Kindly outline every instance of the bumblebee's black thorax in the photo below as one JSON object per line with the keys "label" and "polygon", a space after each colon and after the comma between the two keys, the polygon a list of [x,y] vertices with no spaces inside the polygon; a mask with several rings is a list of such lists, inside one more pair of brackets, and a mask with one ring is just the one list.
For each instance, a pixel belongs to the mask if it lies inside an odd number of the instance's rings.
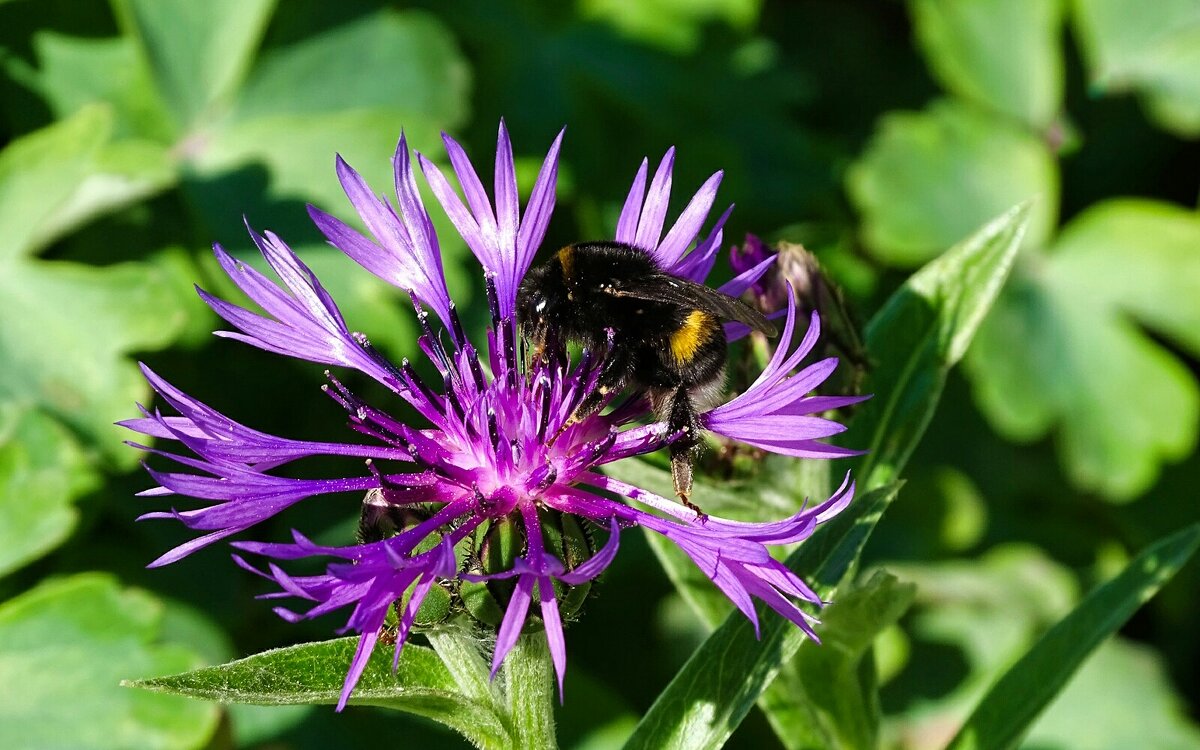
{"label": "bumblebee's black thorax", "polygon": [[524,330],[540,329],[545,336],[559,342],[574,341],[593,348],[605,345],[608,329],[612,329],[618,354],[629,360],[630,374],[642,385],[654,388],[701,384],[717,376],[724,361],[726,343],[722,327],[715,315],[671,301],[621,296],[621,286],[651,278],[672,279],[661,271],[645,251],[616,242],[594,242],[567,246],[525,276],[518,295],[518,313]]}

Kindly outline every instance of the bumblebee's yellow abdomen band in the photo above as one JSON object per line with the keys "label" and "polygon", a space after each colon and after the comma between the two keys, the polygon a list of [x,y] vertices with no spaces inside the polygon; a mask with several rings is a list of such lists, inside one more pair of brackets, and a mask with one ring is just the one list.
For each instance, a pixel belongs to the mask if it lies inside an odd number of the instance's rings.
{"label": "bumblebee's yellow abdomen band", "polygon": [[710,340],[715,329],[716,321],[710,314],[700,310],[693,310],[688,315],[681,327],[670,335],[669,343],[672,355],[679,363],[687,363],[694,357],[699,348]]}

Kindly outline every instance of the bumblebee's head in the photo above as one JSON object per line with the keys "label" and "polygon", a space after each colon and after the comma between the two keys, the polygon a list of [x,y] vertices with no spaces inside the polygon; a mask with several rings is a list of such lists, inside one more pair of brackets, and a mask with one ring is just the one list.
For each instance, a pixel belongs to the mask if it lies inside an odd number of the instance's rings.
{"label": "bumblebee's head", "polygon": [[549,262],[532,268],[527,272],[518,289],[516,306],[517,322],[524,336],[540,339],[552,325],[562,305],[566,303],[568,292],[560,269],[552,267],[558,265],[557,258],[552,258]]}

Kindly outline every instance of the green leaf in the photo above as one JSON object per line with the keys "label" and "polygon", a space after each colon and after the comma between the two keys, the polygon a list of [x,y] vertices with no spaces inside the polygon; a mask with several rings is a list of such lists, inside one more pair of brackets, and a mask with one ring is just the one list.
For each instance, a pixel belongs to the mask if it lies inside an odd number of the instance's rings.
{"label": "green leaf", "polygon": [[1194,525],[1154,544],[1139,555],[1114,579],[1094,589],[1079,606],[1046,633],[1030,651],[1005,673],[980,702],[950,745],[950,749],[983,748],[1007,748],[1017,742],[1036,718],[1066,683],[1088,654],[1125,623],[1139,607],[1159,590],[1189,558],[1200,543],[1200,526]]}
{"label": "green leaf", "polygon": [[1177,750],[1200,747],[1200,727],[1188,719],[1184,701],[1173,690],[1162,659],[1149,647],[1116,637],[1104,643],[1088,658],[1032,727],[1024,740],[1024,746],[1040,748],[1071,748],[1079,750],[1123,750],[1136,747],[1145,750]]}
{"label": "green leaf", "polygon": [[169,176],[158,160],[162,150],[128,141],[108,143],[112,114],[106,107],[86,107],[75,116],[13,142],[0,155],[0,222],[6,229],[0,237],[0,258],[6,261],[5,273],[0,276],[0,304],[8,318],[29,324],[0,327],[0,364],[6,375],[0,382],[0,401],[41,408],[85,435],[117,463],[130,466],[137,458],[119,444],[119,432],[111,423],[128,415],[131,402],[144,398],[147,389],[132,364],[124,360],[125,352],[162,347],[177,335],[187,319],[179,304],[187,292],[189,271],[168,255],[149,263],[126,263],[97,267],[25,257],[69,229],[99,213],[137,199]]}
{"label": "green leaf", "polygon": [[429,126],[448,128],[463,124],[469,111],[470,70],[449,30],[436,16],[422,11],[383,11],[372,13],[264,54],[247,80],[232,114],[239,122],[282,114],[313,116],[360,109],[398,111]]}
{"label": "green leaf", "polygon": [[45,238],[54,235],[58,209],[72,199],[79,184],[94,171],[96,156],[111,130],[111,112],[104,106],[87,107],[76,116],[16,140],[0,152],[0,225],[6,229],[0,234],[0,260],[9,261],[20,255],[29,253],[46,243]]}
{"label": "green leaf", "polygon": [[1200,352],[1200,300],[1194,292],[1200,276],[1200,217],[1194,212],[1145,200],[1118,200],[1096,205],[1072,221],[1048,254],[1034,256],[1018,266],[1012,283],[983,327],[967,361],[976,401],[995,429],[1012,440],[1035,441],[1059,424],[1059,446],[1064,467],[1075,484],[1119,501],[1134,498],[1154,484],[1162,462],[1183,457],[1195,448],[1200,395],[1193,375],[1177,357],[1145,335],[1137,324],[1142,323],[1192,352]]}
{"label": "green leaf", "polygon": [[156,263],[124,263],[101,268],[66,262],[24,261],[12,264],[0,280],[0,303],[15,320],[39,321],[37,326],[8,326],[0,328],[0,364],[6,375],[0,382],[0,401],[40,407],[83,435],[119,466],[133,466],[138,457],[121,443],[124,431],[112,424],[130,415],[132,404],[145,398],[149,390],[134,364],[125,358],[127,352],[165,347],[183,328],[188,314],[181,304],[189,295],[185,269],[164,259]]}
{"label": "green leaf", "polygon": [[1195,72],[1200,64],[1200,4],[1194,0],[1160,0],[1147,4],[1134,0],[1077,0],[1074,4],[1074,25],[1087,65],[1093,89],[1103,93],[1137,90],[1142,93],[1151,115],[1165,127],[1186,136],[1200,135],[1200,78]]}
{"label": "green leaf", "polygon": [[[222,665],[165,677],[130,682],[130,686],[230,703],[246,703],[262,705],[336,704],[359,638],[350,637],[271,650]],[[432,649],[409,643],[403,649],[396,673],[392,672],[392,649],[376,648],[362,675],[349,703],[384,707],[423,716],[454,728],[480,748],[510,748],[507,726],[491,705],[466,698],[458,690],[453,677]]]}
{"label": "green leaf", "polygon": [[918,42],[934,75],[952,93],[1016,118],[1036,128],[1047,127],[1059,113],[1062,104],[1064,77],[1061,45],[1063,12],[1060,0],[910,0],[910,9]]}
{"label": "green leaf", "polygon": [[165,144],[173,138],[174,130],[170,114],[155,88],[147,68],[139,58],[136,43],[129,37],[90,38],[67,36],[51,30],[42,30],[33,35],[33,46],[39,65],[37,70],[27,69],[19,57],[9,58],[4,62],[14,76],[39,94],[58,118],[68,117],[89,104],[103,102],[112,107],[115,115],[115,135],[126,137],[145,137]]}
{"label": "green leaf", "polygon": [[81,109],[73,116],[16,140],[0,152],[0,225],[6,228],[0,235],[0,261],[9,261],[35,252],[88,219],[143,198],[168,186],[174,180],[174,171],[164,150],[152,144],[130,141],[109,142],[112,126],[112,111],[106,105],[91,105]]}
{"label": "green leaf", "polygon": [[74,230],[94,218],[148,198],[172,186],[178,178],[177,168],[167,148],[151,141],[129,139],[106,144],[97,152],[94,171],[79,183],[70,199],[58,208],[52,222],[45,227],[40,241],[47,243]]}
{"label": "green leaf", "polygon": [[112,0],[114,12],[126,34],[137,40],[141,52],[160,94],[174,113],[179,132],[184,132],[212,117],[229,104],[245,76],[274,7],[274,0],[211,0],[197,3],[190,0]]}
{"label": "green leaf", "polygon": [[960,102],[945,100],[933,103],[923,113],[897,112],[884,116],[865,152],[847,173],[847,190],[862,215],[864,239],[875,255],[888,264],[911,267],[928,260],[1013,205],[1035,198],[1023,243],[1024,247],[1039,247],[1049,238],[1056,221],[1059,192],[1057,167],[1046,145],[1021,127]]}
{"label": "green leaf", "polygon": [[0,606],[0,672],[5,678],[0,684],[0,746],[11,748],[66,747],[93,750],[137,748],[182,750],[203,747],[217,726],[217,708],[178,697],[125,690],[118,685],[122,678],[160,674],[196,666],[197,656],[184,646],[158,644],[162,605],[145,592],[120,588],[116,581],[106,575],[86,574],[44,584]]}
{"label": "green leaf", "polygon": [[276,197],[297,198],[340,209],[346,201],[333,172],[334,154],[339,152],[381,191],[392,184],[391,159],[401,127],[413,143],[434,145],[441,129],[450,129],[465,121],[468,111],[469,69],[452,36],[437,19],[423,12],[383,10],[267,54],[249,79],[227,123],[213,133],[193,157],[200,174],[209,176],[257,161],[267,165],[271,173],[270,193]]}
{"label": "green leaf", "polygon": [[[921,700],[911,700],[900,716],[888,717],[900,733],[916,736],[939,732],[938,728],[959,725],[997,674],[1018,659],[1044,630],[1071,610],[1079,597],[1075,576],[1036,546],[1012,543],[994,547],[975,559],[958,559],[927,563],[889,563],[887,567],[902,579],[917,585],[917,603],[906,619],[906,631],[914,642],[914,659],[888,686],[894,695],[920,695]],[[937,654],[935,660],[922,654]]]}
{"label": "green leaf", "polygon": [[752,28],[759,17],[763,0],[585,0],[581,5],[581,15],[586,18],[600,20],[610,24],[626,36],[677,53],[692,52],[702,43],[705,27],[720,22],[742,31]]}
{"label": "green leaf", "polygon": [[936,408],[949,369],[960,360],[1008,276],[1031,216],[1028,203],[1010,209],[910,277],[867,325],[866,346],[873,365],[865,391],[877,394],[862,406],[842,443],[869,450],[855,474],[862,486],[873,487],[896,478],[920,440]]}
{"label": "green leaf", "polygon": [[883,630],[896,623],[911,604],[915,593],[915,585],[900,582],[892,575],[877,571],[868,581],[848,588],[822,612],[821,644],[805,641],[792,661],[765,693],[760,703],[780,740],[788,750],[817,747],[856,749],[877,747],[880,712],[874,679],[872,645]]}
{"label": "green leaf", "polygon": [[73,530],[78,516],[70,501],[99,485],[99,479],[82,450],[66,430],[51,419],[35,411],[0,402],[0,575],[4,575],[59,546]]}
{"label": "green leaf", "polygon": [[[761,607],[761,641],[747,619],[739,613],[731,614],[688,660],[640,722],[625,748],[718,748],[724,743],[783,665],[800,647],[806,637],[795,625]],[[846,510],[822,526],[787,559],[786,564],[811,585],[825,600],[833,599],[843,581],[852,576],[858,557],[876,523],[894,498],[899,487],[893,484],[859,496]]]}

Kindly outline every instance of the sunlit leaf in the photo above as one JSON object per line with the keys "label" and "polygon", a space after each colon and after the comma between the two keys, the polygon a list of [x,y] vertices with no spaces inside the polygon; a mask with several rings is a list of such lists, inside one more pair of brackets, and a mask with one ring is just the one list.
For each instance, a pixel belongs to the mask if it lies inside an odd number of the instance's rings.
{"label": "sunlit leaf", "polygon": [[37,60],[37,69],[26,69],[20,59],[15,57],[5,61],[11,72],[41,96],[58,118],[66,118],[88,104],[103,102],[111,106],[115,116],[114,133],[119,137],[141,137],[164,143],[173,138],[174,128],[170,114],[154,86],[148,69],[139,57],[136,42],[130,37],[89,38],[69,36],[50,30],[43,30],[32,38]]}
{"label": "sunlit leaf", "polygon": [[270,193],[275,196],[313,201],[329,209],[346,205],[333,171],[334,155],[339,152],[384,193],[392,185],[390,158],[402,127],[419,147],[434,148],[439,130],[452,129],[466,119],[470,72],[452,36],[437,19],[419,11],[380,11],[265,55],[247,82],[227,123],[197,149],[193,161],[204,174],[230,170],[242,164],[260,162],[270,168]]}
{"label": "sunlit leaf", "polygon": [[1186,365],[1140,330],[1139,322],[1194,352],[1200,352],[1200,300],[1194,292],[1200,273],[1200,220],[1194,212],[1150,201],[1124,200],[1097,204],[1070,224],[1050,251],[1019,265],[1012,283],[983,327],[967,362],[978,404],[996,429],[1013,440],[1037,440],[1058,425],[1062,462],[1075,484],[1117,500],[1134,498],[1153,484],[1164,461],[1181,458],[1194,448],[1200,409],[1200,391]]}
{"label": "sunlit leaf", "polygon": [[175,114],[179,132],[185,132],[219,112],[221,105],[227,105],[243,80],[275,4],[274,0],[211,0],[197,3],[190,0],[112,0],[114,12],[127,34],[136,39],[160,94]]}
{"label": "sunlit leaf", "polygon": [[1200,3],[1195,0],[1157,0],[1151,4],[1134,0],[1077,0],[1073,3],[1075,29],[1087,63],[1093,89],[1102,92],[1119,92],[1134,89],[1144,94],[1146,104],[1152,115],[1164,126],[1181,134],[1193,136],[1200,133],[1200,77],[1195,74],[1200,65]]}
{"label": "sunlit leaf", "polygon": [[1063,8],[1060,0],[910,0],[910,6],[917,38],[933,73],[951,92],[1014,117],[1036,127],[1046,127],[1059,112],[1063,97],[1064,75],[1061,45]]}
{"label": "sunlit leaf", "polygon": [[0,222],[5,228],[0,244],[0,256],[9,262],[0,279],[0,300],[7,320],[17,323],[0,327],[0,364],[6,375],[0,382],[0,401],[44,409],[95,443],[113,460],[127,466],[137,459],[121,445],[113,422],[127,415],[131,402],[145,398],[146,388],[132,363],[123,358],[127,352],[160,347],[171,341],[184,326],[186,315],[179,302],[186,287],[187,268],[165,255],[152,263],[124,263],[101,267],[23,257],[70,226],[143,195],[145,187],[127,179],[130,174],[147,174],[154,158],[128,142],[106,143],[112,120],[108,110],[99,106],[82,109],[76,116],[16,141],[0,153]]}
{"label": "sunlit leaf", "polygon": [[37,411],[0,402],[0,576],[55,548],[67,538],[75,526],[78,516],[71,503],[72,499],[98,485],[98,478],[80,447],[67,431],[53,420]]}
{"label": "sunlit leaf", "polygon": [[125,689],[118,684],[124,678],[162,674],[195,666],[199,659],[185,645],[159,644],[162,604],[144,592],[120,588],[110,576],[87,574],[44,584],[0,606],[0,727],[0,746],[8,748],[78,748],[82,750],[173,749],[202,748],[217,726],[217,707],[182,698]]}
{"label": "sunlit leaf", "polygon": [[896,266],[916,266],[939,253],[1009,207],[1027,200],[1034,200],[1022,246],[1040,247],[1049,237],[1056,221],[1059,193],[1057,167],[1046,145],[1021,127],[961,102],[945,100],[936,102],[920,113],[894,112],[884,116],[865,152],[847,173],[847,188],[862,217],[864,240],[877,258]]}
{"label": "sunlit leaf", "polygon": [[[468,112],[467,96],[470,91],[471,72],[454,38],[437,17],[421,11],[387,11],[372,13],[263,54],[242,89],[233,113],[238,121],[283,114],[315,115],[366,109],[375,109],[401,113],[428,126],[451,128],[462,124]],[[368,70],[388,75],[369,75]]]}

